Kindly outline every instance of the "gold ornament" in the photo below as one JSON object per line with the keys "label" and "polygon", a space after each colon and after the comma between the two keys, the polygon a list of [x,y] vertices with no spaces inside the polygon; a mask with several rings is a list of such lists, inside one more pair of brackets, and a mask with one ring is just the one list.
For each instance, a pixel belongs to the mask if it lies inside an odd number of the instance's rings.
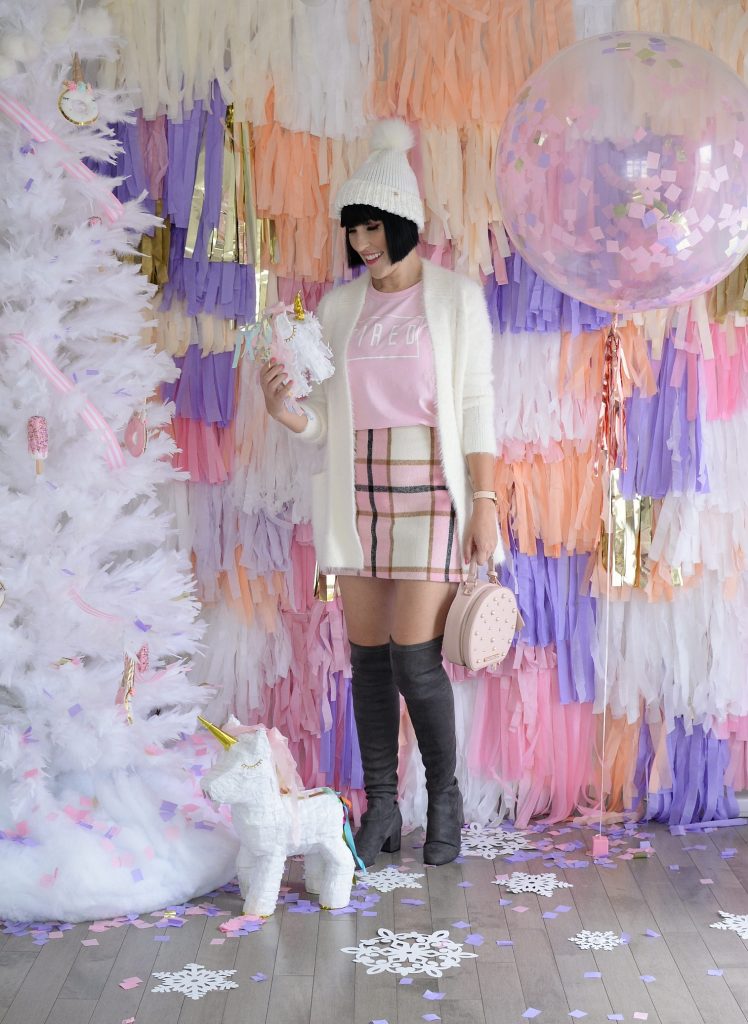
{"label": "gold ornament", "polygon": [[227,750],[237,741],[236,737],[231,736],[198,714],[198,721],[220,741]]}

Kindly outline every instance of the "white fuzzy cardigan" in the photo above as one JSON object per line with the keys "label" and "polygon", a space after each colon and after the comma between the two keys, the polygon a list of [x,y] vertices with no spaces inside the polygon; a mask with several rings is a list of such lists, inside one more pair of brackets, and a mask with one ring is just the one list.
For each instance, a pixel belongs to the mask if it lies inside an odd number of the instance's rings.
{"label": "white fuzzy cardigan", "polygon": [[[497,454],[493,414],[492,359],[492,330],[482,288],[469,278],[423,260],[423,289],[425,312],[433,346],[436,382],[437,429],[439,449],[446,482],[456,512],[460,537],[463,541],[473,503],[465,456],[477,452]],[[326,468],[312,477],[312,523],[317,559],[322,569],[363,569],[363,554],[356,527],[354,476],[354,428],[347,371],[347,345],[362,310],[371,275],[364,273],[358,279],[326,294],[318,310],[325,340],[332,350],[337,370],[334,376],[316,388],[303,405],[310,419],[298,438],[309,442],[326,442]]]}

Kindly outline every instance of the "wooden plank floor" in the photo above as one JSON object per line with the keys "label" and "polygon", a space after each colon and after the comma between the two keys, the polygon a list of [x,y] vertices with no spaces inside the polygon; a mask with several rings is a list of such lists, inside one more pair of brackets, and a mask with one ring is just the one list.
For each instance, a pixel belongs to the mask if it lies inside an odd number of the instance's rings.
{"label": "wooden plank floor", "polygon": [[[552,854],[587,866],[557,867],[545,855],[520,863],[470,857],[439,869],[422,867],[419,832],[405,838],[400,855],[379,858],[425,874],[423,888],[390,892],[349,914],[292,912],[293,903],[284,903],[259,931],[237,938],[223,936],[218,927],[227,916],[185,915],[182,927],[142,928],[126,925],[93,932],[83,923],[38,946],[31,935],[0,934],[0,1024],[165,1024],[416,1024],[423,1019],[448,1024],[559,1024],[583,1019],[586,1024],[607,1024],[609,1019],[656,1024],[743,1024],[748,1021],[748,945],[736,933],[710,928],[720,913],[748,914],[748,826],[672,834],[664,826],[642,825],[655,851],[647,859],[620,859],[618,855],[639,845],[638,835],[611,851],[613,867],[591,861],[591,830],[558,826],[537,838],[560,845],[581,840],[585,849]],[[389,972],[371,975],[340,949],[374,936],[380,927],[402,932],[447,929],[454,940],[481,937],[464,948],[478,954],[437,979],[416,975],[408,985]],[[176,971],[193,962],[212,970],[232,970],[238,987],[193,1000],[176,993],[154,993],[156,971]],[[532,873],[551,871],[574,885],[550,896],[506,893],[493,883],[495,875],[517,870]],[[585,951],[567,940],[583,928],[628,935],[627,943],[611,951]],[[201,901],[234,915],[242,913],[238,894],[222,891]],[[301,863],[290,861],[284,884],[305,900]],[[143,982],[126,991],[118,983],[133,976]],[[443,995],[438,999],[424,999],[426,990]]]}

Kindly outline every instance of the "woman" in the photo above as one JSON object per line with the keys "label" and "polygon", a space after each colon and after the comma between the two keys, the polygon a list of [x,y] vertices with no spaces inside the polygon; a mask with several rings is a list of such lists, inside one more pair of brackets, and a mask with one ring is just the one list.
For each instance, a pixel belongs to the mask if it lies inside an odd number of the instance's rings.
{"label": "woman", "polygon": [[372,154],[336,196],[336,209],[346,233],[349,265],[364,265],[367,273],[326,295],[318,310],[325,340],[333,351],[337,373],[309,397],[300,416],[284,407],[290,388],[281,365],[271,362],[262,368],[261,381],[268,413],[307,441],[325,444],[326,468],[313,478],[313,529],[318,561],[323,569],[338,576],[351,652],[353,702],[368,802],[356,840],[357,851],[368,867],[379,853],[399,850],[402,823],[397,801],[399,697],[404,696],[426,771],[428,818],[423,857],[426,864],[446,864],[459,855],[463,805],[455,776],[456,748],[453,691],[443,666],[441,648],[446,615],[461,576],[461,557],[483,564],[499,544],[493,478],[495,450],[491,362],[492,332],[482,291],[477,283],[420,259],[415,249],[425,219],[417,182],[405,154],[413,139],[403,121],[380,122],[372,138]]}

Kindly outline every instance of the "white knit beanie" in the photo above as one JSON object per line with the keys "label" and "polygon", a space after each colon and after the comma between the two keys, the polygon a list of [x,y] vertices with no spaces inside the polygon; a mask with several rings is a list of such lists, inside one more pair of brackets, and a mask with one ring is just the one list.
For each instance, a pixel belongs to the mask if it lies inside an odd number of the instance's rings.
{"label": "white knit beanie", "polygon": [[399,119],[378,121],[372,132],[370,145],[371,153],[361,167],[342,185],[335,198],[335,212],[338,218],[343,207],[350,205],[367,205],[405,218],[415,223],[420,231],[424,226],[424,209],[415,174],[405,154],[414,144],[412,132],[405,122]]}

